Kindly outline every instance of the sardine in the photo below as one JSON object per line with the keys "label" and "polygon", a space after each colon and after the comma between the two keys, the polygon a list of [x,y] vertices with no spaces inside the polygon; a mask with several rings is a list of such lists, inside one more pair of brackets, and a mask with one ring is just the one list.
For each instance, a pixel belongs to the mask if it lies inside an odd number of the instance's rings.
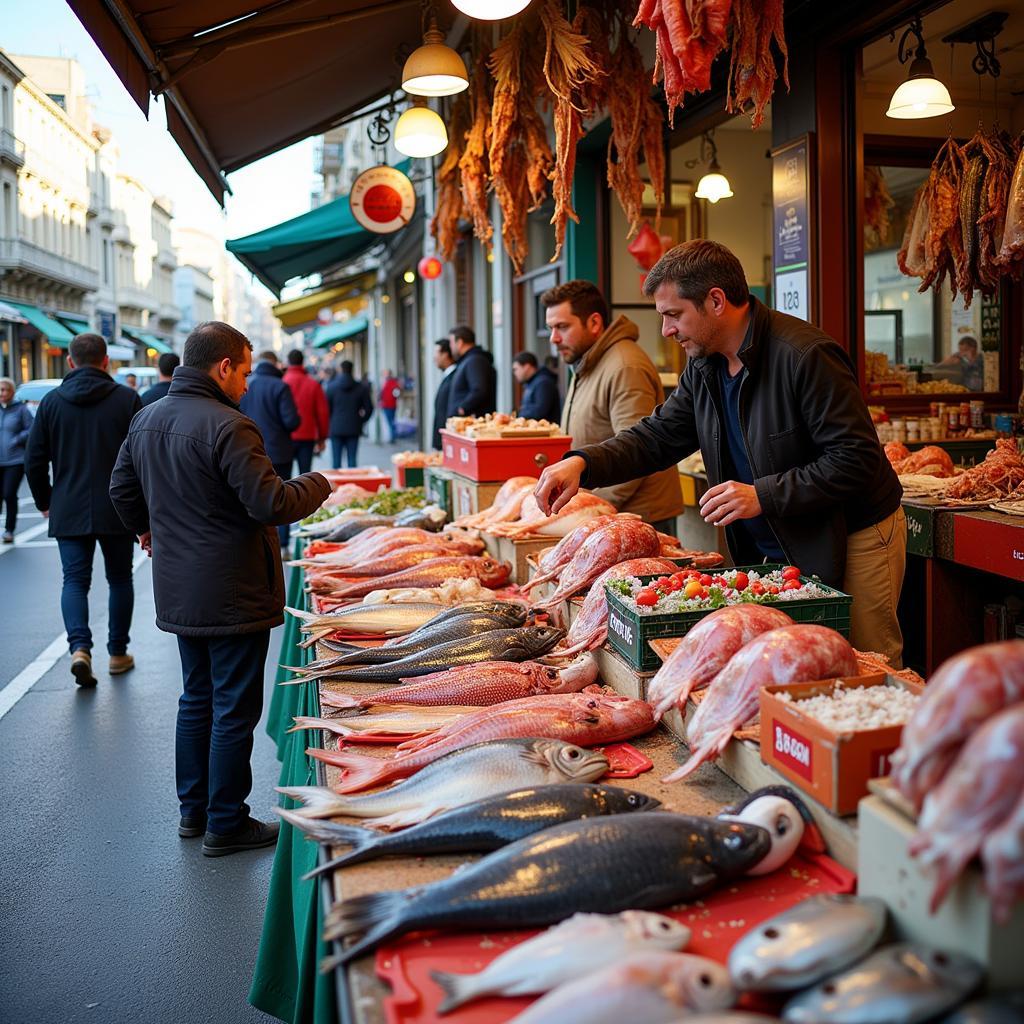
{"label": "sardine", "polygon": [[324,787],[287,787],[277,790],[307,806],[287,814],[313,818],[341,815],[370,819],[369,824],[382,829],[400,828],[413,825],[445,810],[513,790],[556,783],[594,781],[607,771],[609,762],[604,754],[557,741],[539,738],[524,738],[483,743],[458,751],[436,761],[413,777],[382,792],[353,797],[340,795]]}
{"label": "sardine", "polygon": [[676,952],[686,947],[691,937],[690,929],[673,919],[653,912],[629,910],[617,915],[578,914],[537,936],[513,947],[477,974],[457,974],[431,970],[431,976],[447,997],[436,1012],[443,1015],[467,1003],[488,995],[512,997],[545,993],[585,975],[591,976],[615,965],[632,954],[648,951]]}
{"label": "sardine", "polygon": [[658,811],[593,819],[556,826],[507,846],[443,880],[414,889],[361,895],[335,905],[328,915],[326,939],[362,936],[358,942],[325,963],[325,968],[349,962],[390,939],[414,930],[439,928],[462,930],[529,928],[555,924],[577,912],[616,913],[629,909],[656,909],[701,898],[719,885],[739,876],[764,856],[770,845],[769,835],[759,827]]}
{"label": "sardine", "polygon": [[797,995],[786,1004],[782,1019],[790,1024],[918,1024],[950,1009],[971,993],[983,979],[983,971],[979,964],[965,956],[907,942],[883,947],[858,964]]}
{"label": "sardine", "polygon": [[290,812],[281,812],[309,837],[330,845],[351,845],[353,849],[309,873],[310,877],[341,867],[390,855],[418,856],[445,853],[489,852],[555,825],[584,818],[655,810],[661,805],[659,801],[642,793],[609,785],[562,783],[516,790],[458,806],[401,832],[383,833],[361,827],[309,819]]}
{"label": "sardine", "polygon": [[738,988],[759,991],[794,991],[805,987],[855,963],[868,953],[882,937],[886,922],[886,906],[880,899],[828,894],[819,894],[811,897],[764,922],[741,938],[731,951],[728,963],[733,982]]}

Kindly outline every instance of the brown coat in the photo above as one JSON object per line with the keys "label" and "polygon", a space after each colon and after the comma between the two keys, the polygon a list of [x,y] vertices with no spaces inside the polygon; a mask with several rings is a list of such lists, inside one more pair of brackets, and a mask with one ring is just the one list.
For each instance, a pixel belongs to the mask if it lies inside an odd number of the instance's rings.
{"label": "brown coat", "polygon": [[[564,432],[572,437],[574,448],[600,443],[633,426],[663,402],[663,390],[656,368],[637,343],[638,327],[627,318],[620,315],[605,331],[579,361],[563,407],[561,426]],[[636,513],[649,522],[656,522],[682,513],[683,505],[678,469],[673,467],[623,483],[597,489],[596,493],[616,506],[619,511]]]}

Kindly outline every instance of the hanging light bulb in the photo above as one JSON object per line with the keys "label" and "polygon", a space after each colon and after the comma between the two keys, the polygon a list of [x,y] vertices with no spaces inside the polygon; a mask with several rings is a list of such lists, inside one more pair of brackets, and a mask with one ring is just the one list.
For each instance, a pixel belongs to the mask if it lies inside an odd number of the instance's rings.
{"label": "hanging light bulb", "polygon": [[900,40],[898,51],[898,57],[901,64],[906,63],[912,54],[907,44],[912,34],[916,39],[914,58],[910,65],[908,79],[896,88],[885,116],[896,119],[923,119],[950,113],[955,109],[948,90],[944,84],[935,78],[934,70],[926,51],[920,15],[916,15]]}
{"label": "hanging light bulb", "polygon": [[436,21],[432,16],[430,26],[423,36],[424,44],[413,52],[406,61],[402,75],[402,87],[407,93],[426,96],[443,96],[456,94],[467,89],[469,84],[466,69],[462,59],[456,51],[446,45],[444,35],[437,27]]}
{"label": "hanging light bulb", "polygon": [[711,155],[708,170],[701,178],[694,194],[696,198],[704,199],[714,204],[720,200],[734,195],[727,177],[721,172],[721,168],[717,160],[717,148],[712,135],[708,132],[703,139],[704,145]]}
{"label": "hanging light bulb", "polygon": [[433,156],[443,151],[448,145],[447,133],[444,122],[439,115],[428,107],[423,97],[413,97],[411,106],[399,118],[394,129],[394,143],[399,152],[414,158],[424,158]]}
{"label": "hanging light bulb", "polygon": [[528,6],[531,0],[452,0],[453,5],[461,12],[475,19],[495,21],[511,17],[521,12]]}

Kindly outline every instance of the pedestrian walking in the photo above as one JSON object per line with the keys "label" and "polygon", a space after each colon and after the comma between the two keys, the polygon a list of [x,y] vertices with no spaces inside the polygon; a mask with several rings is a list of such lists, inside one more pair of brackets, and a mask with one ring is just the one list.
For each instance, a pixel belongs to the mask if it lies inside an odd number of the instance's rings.
{"label": "pedestrian walking", "polygon": [[390,369],[384,369],[383,378],[379,396],[379,406],[388,426],[389,434],[389,443],[394,443],[396,439],[396,433],[395,424],[398,399],[401,393],[401,385]]}
{"label": "pedestrian walking", "polygon": [[133,416],[142,408],[137,393],[110,378],[106,343],[101,336],[84,332],[71,341],[67,362],[71,370],[59,387],[45,395],[39,405],[26,445],[25,471],[36,506],[49,520],[49,535],[57,540],[63,571],[61,610],[72,657],[71,672],[79,686],[96,686],[91,654],[93,645],[88,602],[96,544],[101,547],[108,586],[108,673],[115,676],[134,668],[134,658],[127,652],[134,601],[132,570],[134,538],[115,511],[108,495],[109,477]]}
{"label": "pedestrian walking", "polygon": [[294,457],[300,474],[309,473],[314,455],[324,450],[329,431],[329,414],[324,390],[318,381],[305,370],[303,353],[297,349],[292,349],[287,356],[288,367],[283,378],[291,390],[300,418],[300,425],[291,434],[294,445]]}
{"label": "pedestrian walking", "polygon": [[557,377],[546,366],[540,367],[536,357],[532,352],[524,351],[517,354],[513,359],[512,371],[515,378],[522,386],[522,396],[518,412],[521,417],[558,423],[561,412],[561,398],[559,393]]}
{"label": "pedestrian walking", "polygon": [[353,378],[353,362],[344,359],[340,365],[340,371],[328,386],[326,394],[329,411],[329,426],[332,449],[332,465],[334,469],[340,468],[344,451],[349,468],[357,465],[359,440],[365,425],[372,415],[373,403],[370,388]]}
{"label": "pedestrian walking", "polygon": [[138,379],[136,374],[132,373],[129,373],[125,375],[124,385],[137,392],[138,388]]}
{"label": "pedestrian walking", "polygon": [[14,381],[3,376],[0,380],[0,497],[6,508],[3,537],[3,544],[13,543],[18,511],[18,491],[24,475],[24,461],[26,444],[32,424],[33,418],[27,405],[14,399],[15,390]]}
{"label": "pedestrian walking", "polygon": [[435,396],[432,438],[432,449],[441,451],[442,441],[440,433],[447,420],[450,392],[456,364],[452,352],[449,340],[445,338],[435,342],[434,358],[436,367],[442,371],[442,377]]}
{"label": "pedestrian walking", "polygon": [[457,326],[449,332],[449,341],[452,352],[457,361],[449,396],[448,416],[480,416],[496,411],[496,375],[491,354],[476,346],[475,333],[468,326]]}
{"label": "pedestrian walking", "polygon": [[223,322],[200,323],[189,336],[167,398],[147,408],[136,418],[121,448],[110,482],[110,495],[120,516],[152,556],[157,627],[177,635],[183,679],[176,726],[175,765],[182,838],[203,836],[202,853],[212,857],[274,844],[279,826],[252,818],[246,801],[252,786],[251,757],[254,731],[262,712],[265,664],[271,629],[282,622],[285,594],[280,553],[272,527],[295,521],[315,511],[332,491],[325,477],[313,472],[285,482],[274,469],[255,423],[238,409],[251,365],[251,345],[243,334]]}
{"label": "pedestrian walking", "polygon": [[[265,448],[276,473],[283,479],[290,479],[295,447],[290,435],[299,427],[301,421],[291,389],[285,382],[274,351],[263,351],[260,355],[248,383],[248,388],[240,403],[240,410],[255,422],[263,438]],[[286,549],[290,538],[290,523],[277,526],[280,545]]]}
{"label": "pedestrian walking", "polygon": [[181,362],[180,357],[175,353],[164,353],[159,356],[157,367],[158,371],[158,381],[143,394],[141,398],[143,408],[165,397],[168,392],[174,371]]}

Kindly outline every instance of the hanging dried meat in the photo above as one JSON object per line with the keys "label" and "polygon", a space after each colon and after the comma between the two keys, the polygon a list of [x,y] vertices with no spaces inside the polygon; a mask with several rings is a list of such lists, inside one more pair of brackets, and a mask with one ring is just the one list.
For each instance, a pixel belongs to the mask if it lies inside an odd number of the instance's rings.
{"label": "hanging dried meat", "polygon": [[868,165],[864,171],[864,197],[863,206],[864,240],[865,247],[869,249],[882,248],[888,241],[891,228],[891,212],[895,204],[880,168]]}
{"label": "hanging dried meat", "polygon": [[459,223],[468,216],[462,193],[459,165],[466,145],[466,138],[469,128],[471,104],[469,91],[460,94],[454,102],[450,116],[449,133],[449,145],[442,163],[437,173],[437,196],[435,214],[430,225],[430,231],[436,243],[438,254],[443,261],[450,261],[454,255],[460,236]]}
{"label": "hanging dried meat", "polygon": [[762,124],[765,110],[774,90],[777,75],[775,54],[772,45],[773,39],[782,57],[783,65],[783,80],[788,91],[788,50],[785,42],[783,0],[734,0],[732,19],[732,52],[730,65],[727,109],[731,112],[749,112],[755,130]]}
{"label": "hanging dried meat", "polygon": [[907,223],[902,245],[897,254],[897,263],[901,272],[907,276],[924,277],[926,266],[925,246],[929,225],[929,180],[925,180],[916,192]]}
{"label": "hanging dried meat", "polygon": [[480,58],[476,65],[469,94],[472,111],[472,122],[465,139],[464,149],[458,163],[461,194],[466,214],[472,220],[475,237],[490,251],[493,234],[487,197],[489,173],[488,156],[491,134],[492,109],[491,102],[491,79],[484,61]]}
{"label": "hanging dried meat", "polygon": [[941,148],[932,165],[927,185],[928,222],[924,245],[924,270],[919,291],[923,292],[931,285],[938,289],[948,273],[954,297],[957,289],[958,269],[964,261],[963,239],[960,228],[960,195],[965,169],[964,155],[959,145],[951,137]]}
{"label": "hanging dried meat", "polygon": [[1005,218],[1005,224],[998,255],[999,264],[1008,272],[1018,277],[1024,264],[1024,150],[1019,139],[1016,148],[1018,154],[1009,190]]}

